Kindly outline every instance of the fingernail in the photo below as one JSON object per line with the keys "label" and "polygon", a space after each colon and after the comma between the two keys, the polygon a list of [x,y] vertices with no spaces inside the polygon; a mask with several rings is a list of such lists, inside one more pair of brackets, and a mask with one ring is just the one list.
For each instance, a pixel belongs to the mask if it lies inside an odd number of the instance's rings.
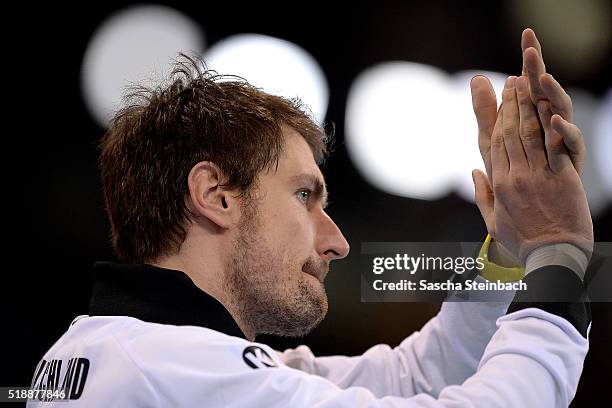
{"label": "fingernail", "polygon": [[557,81],[553,75],[547,73],[547,77],[548,75],[553,82],[554,83],[560,86],[559,82]]}
{"label": "fingernail", "polygon": [[[568,122],[564,119],[564,118],[557,114],[554,114],[551,118],[551,120],[558,120],[561,124],[565,125],[564,124]],[[556,117],[558,117],[558,119],[553,119]]]}
{"label": "fingernail", "polygon": [[470,84],[475,78],[483,76],[479,74],[478,74],[474,76],[473,76],[470,81]]}
{"label": "fingernail", "polygon": [[508,89],[514,88],[516,81],[517,77],[515,76],[509,76],[505,83],[505,88]]}

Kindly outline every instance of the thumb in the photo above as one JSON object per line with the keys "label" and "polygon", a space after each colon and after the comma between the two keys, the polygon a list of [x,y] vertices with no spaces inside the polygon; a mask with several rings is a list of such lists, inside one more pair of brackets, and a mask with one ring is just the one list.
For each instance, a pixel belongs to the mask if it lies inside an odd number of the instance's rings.
{"label": "thumb", "polygon": [[475,188],[475,195],[476,203],[486,225],[488,231],[491,236],[494,236],[495,232],[494,213],[494,195],[489,183],[487,176],[481,170],[472,170],[472,176]]}
{"label": "thumb", "polygon": [[563,119],[558,115],[554,115],[554,116],[559,118],[554,121],[552,119],[553,115],[550,109],[550,103],[545,100],[540,100],[537,105],[537,108],[542,126],[545,131],[545,147],[550,168],[554,173],[558,173],[567,166],[573,166],[569,153],[565,145],[562,135],[558,133],[552,125],[552,122],[556,122],[560,119]]}
{"label": "thumb", "polygon": [[584,139],[580,130],[577,126],[568,122],[559,115],[556,114],[551,117],[551,123],[552,127],[562,138],[566,148],[569,151],[570,157],[579,175],[580,175],[585,163],[585,148]]}

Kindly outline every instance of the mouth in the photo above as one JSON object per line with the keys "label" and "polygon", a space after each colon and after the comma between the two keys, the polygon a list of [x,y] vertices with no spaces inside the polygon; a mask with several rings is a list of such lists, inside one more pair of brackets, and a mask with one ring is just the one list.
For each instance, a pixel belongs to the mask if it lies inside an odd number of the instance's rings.
{"label": "mouth", "polygon": [[324,277],[320,275],[309,272],[303,272],[311,276],[318,280],[319,282],[323,283],[324,281]]}
{"label": "mouth", "polygon": [[328,268],[324,268],[326,267],[322,265],[320,266],[315,266],[312,262],[308,262],[303,265],[302,270],[305,273],[312,276],[318,280],[322,283],[323,283],[328,272]]}

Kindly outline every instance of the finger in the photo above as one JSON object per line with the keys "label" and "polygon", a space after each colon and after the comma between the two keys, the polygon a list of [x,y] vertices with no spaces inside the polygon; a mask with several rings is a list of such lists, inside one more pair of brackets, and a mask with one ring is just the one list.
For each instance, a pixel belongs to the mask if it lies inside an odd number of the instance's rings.
{"label": "finger", "polygon": [[540,123],[537,111],[530,98],[528,86],[528,79],[523,76],[516,79],[516,89],[520,118],[520,139],[528,161],[530,168],[543,168],[548,167],[548,162],[546,157],[543,130]]}
{"label": "finger", "polygon": [[[552,133],[551,142],[554,146],[558,143],[566,143],[566,148],[569,150],[570,158],[578,173],[581,174],[586,160],[586,151],[583,138],[580,130],[576,128],[577,132],[571,132],[566,138],[559,134],[559,132],[551,128],[551,120],[553,114],[558,114],[568,122],[572,122],[573,111],[571,98],[567,94],[559,83],[550,74],[543,74],[540,78],[540,82],[545,93],[550,102],[548,109],[543,109],[540,119],[547,135]],[[571,142],[571,146],[567,144]]]}
{"label": "finger", "polygon": [[541,56],[534,47],[528,47],[523,53],[524,66],[529,80],[530,89],[532,101],[535,105],[540,99],[546,99],[546,95],[542,89],[539,80],[540,76],[546,72],[544,62]]}
{"label": "finger", "polygon": [[552,114],[550,106],[550,102],[547,100],[540,100],[536,105],[541,124],[544,129],[545,136],[551,134],[552,130],[550,122],[551,120]]}
{"label": "finger", "polygon": [[540,75],[546,72],[541,45],[535,33],[530,27],[522,31],[521,46],[523,58],[523,75],[530,77],[530,86],[533,104],[537,104],[537,100],[545,98],[543,92],[538,82]]}
{"label": "finger", "polygon": [[540,86],[543,91],[546,98],[550,101],[552,113],[560,115],[569,122],[572,122],[573,110],[571,98],[565,91],[561,85],[556,81],[552,75],[545,73],[539,77]]}
{"label": "finger", "polygon": [[565,146],[563,138],[556,130],[552,128],[552,116],[548,101],[543,100],[539,102],[537,107],[541,122],[545,130],[545,144],[549,166],[553,172],[557,173],[567,166],[572,164],[567,148]]}
{"label": "finger", "polygon": [[490,156],[491,160],[491,172],[489,175],[491,187],[494,185],[494,180],[502,178],[509,173],[509,162],[503,138],[503,102],[498,111],[497,118],[491,137],[491,152]]}
{"label": "finger", "polygon": [[[521,40],[521,49],[523,53],[526,49],[531,47],[535,48],[541,58],[543,57],[541,46],[534,31],[530,28],[526,28],[528,29],[523,30]],[[527,74],[524,61],[523,62],[523,75]]]}
{"label": "finger", "polygon": [[478,141],[479,147],[485,166],[488,175],[491,176],[491,159],[490,155],[491,141],[491,137],[497,117],[497,103],[495,93],[489,80],[485,76],[474,76],[470,83],[473,109],[475,114],[478,126]]}
{"label": "finger", "polygon": [[502,122],[503,126],[502,130],[503,138],[511,168],[524,168],[528,166],[526,156],[521,143],[519,131],[520,124],[519,111],[515,87],[516,77],[512,76],[507,79],[503,92],[503,118]]}
{"label": "finger", "polygon": [[558,133],[562,138],[565,146],[570,154],[570,158],[579,175],[580,175],[585,163],[585,148],[583,135],[577,126],[565,120],[560,115],[554,114],[551,119],[551,125],[554,131]]}
{"label": "finger", "polygon": [[487,178],[480,170],[473,170],[472,175],[474,183],[476,203],[486,225],[488,231],[493,237],[494,233],[494,219],[493,215],[494,209],[494,195]]}

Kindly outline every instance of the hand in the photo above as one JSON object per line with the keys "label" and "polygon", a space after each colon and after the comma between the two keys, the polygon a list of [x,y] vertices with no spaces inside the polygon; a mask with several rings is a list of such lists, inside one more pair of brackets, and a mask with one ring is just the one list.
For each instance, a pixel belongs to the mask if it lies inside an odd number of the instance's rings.
{"label": "hand", "polygon": [[[568,153],[557,149],[549,150],[548,141],[544,142],[537,112],[532,102],[527,77],[509,77],[503,92],[503,101],[491,134],[490,151],[490,169],[493,182],[492,188],[486,175],[478,170],[473,172],[477,204],[491,235],[518,256],[523,264],[529,252],[542,245],[564,242],[570,243],[582,248],[589,257],[592,252],[593,242],[592,222],[585,193],[578,173],[573,165],[563,165],[558,157]],[[577,127],[556,114],[551,117],[550,126],[564,140],[583,138]]]}
{"label": "hand", "polygon": [[[575,134],[559,134],[551,124],[552,115],[559,115],[568,122],[572,122],[573,111],[571,99],[555,79],[549,74],[545,74],[545,66],[542,57],[541,47],[533,30],[527,29],[523,31],[521,44],[523,52],[523,74],[529,78],[530,97],[534,105],[538,107],[538,115],[544,129],[547,153],[550,157],[554,151],[550,165],[556,169],[572,163],[580,175],[584,166],[585,160],[585,150],[583,138],[577,139]],[[476,76],[471,80],[472,102],[478,125],[478,138],[480,150],[490,182],[492,185],[491,160],[490,154],[491,144],[491,136],[497,117],[497,104],[494,91],[489,80],[483,76]]]}
{"label": "hand", "polygon": [[[528,77],[529,81],[530,96],[533,103],[537,108],[541,123],[543,127],[547,142],[552,148],[562,150],[563,144],[567,150],[575,168],[581,175],[585,162],[585,150],[583,138],[578,139],[574,138],[565,139],[551,125],[551,117],[555,114],[560,116],[568,122],[573,123],[573,108],[571,99],[552,75],[546,73],[545,65],[543,59],[541,46],[533,30],[529,28],[524,30],[522,34],[521,45],[523,56],[523,75]],[[558,163],[551,163],[551,166],[563,166],[568,165],[570,161],[566,155],[558,155]]]}

